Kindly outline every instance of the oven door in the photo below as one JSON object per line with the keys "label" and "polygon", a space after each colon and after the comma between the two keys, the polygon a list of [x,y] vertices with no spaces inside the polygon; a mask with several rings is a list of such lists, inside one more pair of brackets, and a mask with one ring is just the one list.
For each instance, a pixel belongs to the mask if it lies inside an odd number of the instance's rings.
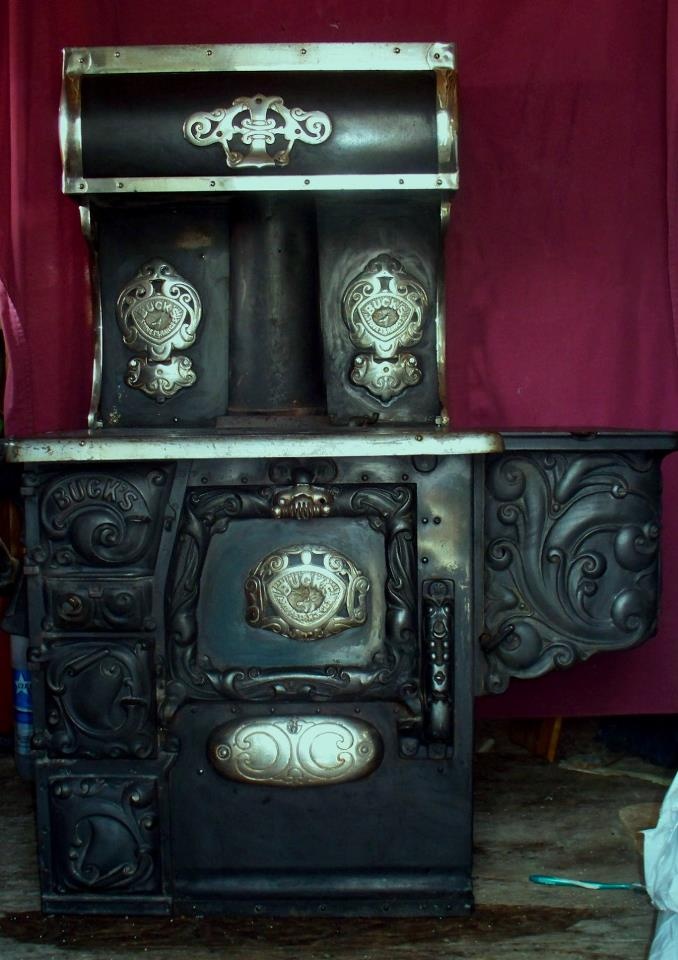
{"label": "oven door", "polygon": [[162,715],[167,748],[177,752],[170,776],[171,836],[175,905],[184,912],[237,912],[361,914],[388,912],[462,913],[471,907],[469,763],[472,611],[470,550],[473,504],[470,458],[376,458],[365,461],[228,462],[202,473],[198,464],[188,482],[167,581]]}

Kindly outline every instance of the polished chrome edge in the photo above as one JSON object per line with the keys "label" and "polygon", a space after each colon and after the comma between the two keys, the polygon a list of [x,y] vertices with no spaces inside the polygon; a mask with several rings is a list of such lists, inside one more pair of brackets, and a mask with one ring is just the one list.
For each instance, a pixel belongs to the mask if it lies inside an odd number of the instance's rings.
{"label": "polished chrome edge", "polygon": [[457,171],[458,167],[458,115],[457,92],[457,78],[456,71],[447,69],[436,69],[435,73],[436,81],[436,122],[438,153],[438,167],[441,172]]}
{"label": "polished chrome edge", "polygon": [[187,460],[239,458],[257,459],[309,457],[360,458],[384,455],[417,456],[425,455],[440,456],[499,453],[504,450],[501,435],[493,433],[446,434],[442,432],[412,433],[375,432],[367,431],[363,434],[262,436],[166,435],[160,430],[157,437],[147,432],[135,436],[115,437],[102,433],[84,437],[51,436],[1,442],[6,462],[27,463],[60,462],[107,462],[123,460]]}
{"label": "polished chrome edge", "polygon": [[64,53],[64,73],[70,76],[137,73],[215,72],[225,71],[256,72],[342,71],[346,72],[377,71],[418,71],[455,68],[455,46],[450,43],[383,43],[246,44],[125,46],[115,47],[65,48]]}
{"label": "polished chrome edge", "polygon": [[436,293],[436,354],[439,398],[440,398],[441,410],[436,422],[439,427],[447,427],[450,421],[447,405],[446,350],[446,322],[445,241],[450,218],[451,203],[449,199],[442,199],[440,209],[440,228],[439,261],[437,274],[438,278]]}
{"label": "polished chrome edge", "polygon": [[64,71],[58,117],[59,140],[63,172],[62,183],[64,192],[68,192],[66,186],[68,182],[82,183],[83,171],[81,129],[81,108],[80,81],[79,77],[67,74],[66,69],[67,51],[64,51]]}
{"label": "polished chrome edge", "polygon": [[440,174],[351,174],[296,176],[283,175],[208,177],[159,177],[74,179],[68,177],[64,182],[64,192],[70,195],[104,194],[163,193],[218,193],[222,192],[345,191],[427,190],[447,191],[457,189],[458,173],[451,172]]}
{"label": "polished chrome edge", "polygon": [[90,256],[90,272],[89,276],[91,287],[90,293],[92,310],[91,315],[93,350],[92,382],[91,387],[90,404],[87,423],[89,429],[99,428],[103,425],[99,416],[102,380],[103,354],[103,323],[100,276],[97,251],[94,239],[95,224],[92,218],[89,203],[85,202],[79,206],[82,232],[88,244]]}

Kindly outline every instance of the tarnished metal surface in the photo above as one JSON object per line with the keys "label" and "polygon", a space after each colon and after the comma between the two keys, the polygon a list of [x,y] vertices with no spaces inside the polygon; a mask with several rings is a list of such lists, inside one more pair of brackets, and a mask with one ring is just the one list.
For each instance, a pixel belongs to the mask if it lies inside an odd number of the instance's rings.
{"label": "tarnished metal surface", "polygon": [[[135,75],[82,77],[82,84],[83,177],[91,178],[179,178],[178,193],[182,179],[225,176],[234,181],[245,181],[241,189],[258,191],[261,173],[282,185],[290,177],[304,178],[316,176],[372,176],[377,183],[379,176],[437,174],[442,178],[456,175],[456,170],[438,170],[437,151],[436,75],[429,71],[410,73],[317,74],[311,84],[304,74],[261,71],[244,76],[238,72],[202,75],[193,73]],[[258,173],[254,168],[226,167],[222,149],[199,150],[184,138],[182,130],[187,117],[217,105],[222,106],[256,90],[276,94],[286,104],[308,106],[330,116],[334,133],[320,146],[297,143],[290,167],[270,166]],[[117,121],[115,138],[110,136],[110,118],[113,111]],[[433,191],[442,186],[430,181]],[[246,147],[237,141],[241,153]]]}
{"label": "tarnished metal surface", "polygon": [[438,289],[444,285],[440,254],[442,235],[440,204],[436,198],[409,198],[406,203],[383,202],[374,197],[365,202],[355,198],[341,202],[328,198],[318,199],[320,305],[328,414],[339,423],[361,419],[383,424],[445,423],[441,387],[444,364],[438,307],[443,305]]}
{"label": "tarnished metal surface", "polygon": [[464,913],[470,909],[472,704],[475,665],[486,690],[501,691],[511,676],[531,677],[599,650],[633,645],[651,631],[657,604],[658,463],[667,438],[510,439],[508,452],[496,433],[446,434],[445,378],[443,238],[458,177],[454,48],[445,44],[303,45],[263,45],[79,49],[66,51],[60,125],[65,191],[81,198],[83,227],[97,259],[95,378],[90,426],[104,422],[110,433],[6,442],[5,459],[26,464],[26,583],[34,673],[38,811],[45,908],[110,912],[241,911],[371,913],[377,910]]}
{"label": "tarnished metal surface", "polygon": [[[89,205],[93,231],[106,227],[96,244],[101,280],[94,279],[103,315],[95,342],[95,385],[89,424],[116,428],[214,423],[226,415],[278,412],[325,414],[340,423],[373,421],[446,425],[440,214],[457,185],[456,79],[452,44],[268,45],[74,49],[65,51],[60,124],[65,190]],[[425,287],[424,299],[436,304],[429,331],[415,350],[388,352],[384,338],[352,355],[348,399],[330,396],[337,387],[322,382],[318,324],[317,264],[336,261],[334,240],[316,232],[318,204],[335,190],[347,195],[348,230],[356,228],[354,265],[339,280],[345,285],[365,268],[366,258],[390,250]],[[148,363],[141,355],[125,361],[126,378],[115,377],[119,359],[110,332],[111,284],[130,280],[119,275],[118,263],[142,262],[161,254],[194,286],[208,320],[190,357],[175,354]],[[174,237],[178,220],[193,220],[191,207],[210,203],[209,193],[221,196],[212,237],[193,264],[182,235]],[[386,231],[370,209],[380,194],[391,211],[390,190],[402,194],[402,222]],[[432,221],[422,233],[417,199],[431,197]],[[177,218],[165,203],[142,198],[148,193],[186,201]],[[296,229],[275,232],[266,199],[279,207],[278,221]],[[163,411],[135,403],[128,393],[157,399]],[[116,222],[135,218],[146,227],[121,233]],[[363,240],[363,224],[385,241],[374,247]],[[293,211],[296,201],[307,209],[300,218]],[[410,234],[417,235],[412,243],[401,243]],[[157,237],[169,240],[159,250]],[[253,361],[252,344],[260,351]]]}
{"label": "tarnished metal surface", "polygon": [[87,425],[90,430],[102,426],[99,419],[102,383],[103,353],[103,318],[101,296],[101,280],[99,270],[99,255],[96,234],[96,226],[92,216],[89,202],[83,201],[79,206],[80,218],[83,235],[88,245],[90,258],[90,275],[92,295],[92,329],[93,349],[92,380]]}
{"label": "tarnished metal surface", "polygon": [[303,192],[308,193],[394,191],[430,191],[449,192],[457,189],[459,182],[458,174],[442,173],[437,174],[398,173],[394,174],[320,174],[305,176],[288,175],[283,178],[263,175],[254,180],[246,177],[203,176],[181,177],[133,177],[101,178],[93,177],[65,182],[64,193],[76,195],[114,194],[125,195],[164,193],[211,194],[223,192],[230,193],[250,192],[265,193]]}
{"label": "tarnished metal surface", "polygon": [[[469,650],[452,642],[452,617],[463,636],[470,636],[470,458],[420,455],[336,459],[202,459],[191,464],[164,462],[144,471],[139,465],[44,467],[24,476],[27,501],[27,574],[36,683],[36,751],[41,771],[40,825],[59,834],[43,843],[45,904],[51,909],[100,911],[154,912],[168,909],[167,885],[224,904],[215,884],[230,884],[232,856],[254,876],[267,865],[282,813],[274,799],[264,817],[252,807],[250,790],[290,785],[324,785],[322,808],[305,798],[302,818],[286,818],[286,840],[275,861],[284,874],[329,869],[356,878],[376,869],[418,875],[425,869],[447,870],[458,895],[450,899],[452,913],[467,903],[468,767],[453,758],[469,746],[460,718],[470,716],[471,694],[465,681]],[[253,559],[268,555],[289,559],[274,575],[293,573],[281,600],[267,580],[269,609],[292,627],[288,635],[250,625],[243,583]],[[435,594],[420,578],[446,583],[454,568],[459,607],[446,600],[438,608],[449,629],[445,638],[432,625],[427,633],[454,661],[432,704],[433,658],[421,657],[420,614]],[[331,483],[332,515],[274,517],[273,508],[284,492],[323,488]],[[385,819],[395,829],[394,815],[408,838],[371,856],[369,836],[381,836]],[[440,813],[428,824],[431,797],[441,792],[458,800],[444,806],[445,843],[440,842]],[[341,844],[319,845],[316,836],[330,816],[345,839]],[[243,843],[232,835],[226,851],[220,833],[224,814],[240,822]],[[443,740],[438,715],[443,707],[455,726]],[[399,790],[407,791],[408,804],[388,812]],[[279,791],[285,805],[308,793]],[[354,909],[354,897],[347,893],[339,909]],[[225,722],[234,733],[212,738]],[[74,837],[83,844],[70,864]],[[430,895],[422,879],[418,903]],[[303,910],[292,891],[286,900]],[[364,811],[359,825],[350,810]]]}
{"label": "tarnished metal surface", "polygon": [[[200,202],[183,204],[179,211],[168,203],[131,209],[117,205],[104,209],[95,201],[90,204],[97,259],[97,293],[101,300],[102,315],[101,330],[97,332],[101,345],[100,402],[93,419],[99,418],[106,428],[162,427],[211,425],[227,409],[229,388],[229,337],[230,315],[229,290],[229,225],[223,211]],[[142,389],[135,389],[127,377],[131,377],[162,402],[156,402]],[[176,384],[190,381],[190,389],[173,390]],[[129,357],[140,358],[129,371]]]}
{"label": "tarnished metal surface", "polygon": [[368,723],[357,718],[326,715],[321,717],[284,715],[273,718],[233,720],[217,728],[210,738],[208,753],[211,762],[220,774],[229,779],[249,783],[287,787],[329,786],[366,777],[379,766],[383,755],[383,745],[377,730]]}
{"label": "tarnished metal surface", "polygon": [[[289,877],[344,873],[354,883],[368,872],[449,870],[450,884],[463,891],[451,912],[468,903],[472,638],[480,635],[481,561],[474,565],[474,525],[486,509],[487,634],[482,641],[488,679],[535,675],[551,663],[642,638],[656,603],[656,520],[658,461],[675,437],[615,436],[598,440],[550,438],[554,450],[515,450],[493,458],[474,480],[470,456],[396,455],[300,458],[202,458],[191,463],[159,461],[145,470],[139,464],[44,466],[25,475],[27,569],[36,686],[35,752],[41,772],[40,826],[56,832],[45,857],[45,902],[51,908],[107,911],[168,910],[168,888],[220,910],[236,884],[229,865],[236,861],[252,877],[265,876],[284,821],[286,838],[274,861],[284,887],[276,903],[303,910]],[[263,584],[268,612],[292,627],[287,633],[251,626],[243,581],[262,559],[286,558]],[[332,491],[331,514],[274,516],[281,494],[310,487]],[[359,617],[339,633],[326,625],[349,611],[337,607],[336,573],[347,596],[358,566],[370,582]],[[370,724],[381,762],[359,779],[342,778],[351,769],[361,734],[345,734],[355,720]],[[297,569],[280,598],[269,592],[275,576]],[[343,837],[342,844],[319,843],[329,817]],[[239,833],[222,837],[224,814],[239,822]],[[267,802],[266,816],[251,802],[253,782]],[[337,912],[356,909],[351,893],[339,895]],[[655,444],[660,452],[619,449],[626,444]],[[325,785],[327,790],[273,790],[290,785]],[[266,903],[265,884],[251,881]],[[399,790],[409,802],[392,807]],[[387,837],[372,856],[374,837]],[[102,827],[102,843],[89,839]]]}
{"label": "tarnished metal surface", "polygon": [[317,319],[315,213],[312,202],[302,199],[265,195],[249,198],[238,198],[229,204],[230,292],[230,363],[231,371],[228,408],[230,414],[258,413],[319,414],[325,409],[324,388],[320,361],[321,345]]}
{"label": "tarnished metal surface", "polygon": [[[276,495],[275,488],[214,485],[211,489],[193,491],[185,502],[169,573],[166,626],[175,641],[168,651],[168,676],[163,714],[170,719],[189,696],[205,701],[227,697],[240,700],[333,699],[411,697],[419,687],[412,674],[419,653],[413,641],[416,634],[416,524],[414,486],[403,483],[367,483],[343,484],[336,487],[333,518],[279,522],[271,519],[271,505]],[[253,605],[251,591],[243,596],[241,584],[249,577],[253,559],[259,565],[263,548],[277,545],[279,553],[288,549],[291,528],[309,539],[315,533],[319,556],[329,547],[341,556],[316,572],[324,577],[346,564],[346,554],[361,557],[361,570],[342,575],[350,608],[342,610],[336,625],[343,629],[347,619],[355,628],[334,639],[331,629],[322,641],[307,645],[302,658],[296,638],[286,641],[293,628],[272,638],[257,614],[264,606],[259,589]],[[226,647],[221,626],[228,610],[229,623]],[[229,582],[223,582],[223,569],[230,570]]]}

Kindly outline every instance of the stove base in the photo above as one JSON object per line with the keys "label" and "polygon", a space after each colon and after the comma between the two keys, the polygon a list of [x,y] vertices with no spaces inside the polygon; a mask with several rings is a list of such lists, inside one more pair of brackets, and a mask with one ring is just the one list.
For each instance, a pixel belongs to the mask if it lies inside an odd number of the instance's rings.
{"label": "stove base", "polygon": [[471,888],[467,886],[465,890],[454,890],[441,897],[406,899],[381,898],[367,899],[329,898],[304,900],[296,899],[187,899],[176,899],[174,907],[174,915],[191,917],[236,915],[245,916],[308,917],[316,916],[341,918],[346,917],[368,918],[387,915],[398,917],[442,917],[469,916],[473,910],[474,904]]}

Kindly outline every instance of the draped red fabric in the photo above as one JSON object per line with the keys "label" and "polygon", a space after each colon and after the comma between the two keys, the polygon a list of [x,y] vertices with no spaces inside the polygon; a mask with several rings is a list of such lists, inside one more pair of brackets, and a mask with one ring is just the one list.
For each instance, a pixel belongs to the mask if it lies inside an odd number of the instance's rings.
{"label": "draped red fabric", "polygon": [[[445,0],[384,0],[379,4],[322,0],[281,4],[252,0],[243,5],[216,0],[154,3],[143,0],[0,0],[0,313],[11,359],[6,405],[7,431],[18,435],[85,427],[91,358],[85,251],[75,205],[61,196],[57,130],[61,47],[69,45],[370,40],[453,40],[458,44],[461,92],[461,190],[455,202],[448,251],[449,388],[454,427],[622,427],[665,430],[678,427],[678,357],[675,319],[678,308],[678,127],[678,11],[660,0],[571,0]],[[596,658],[566,674],[515,684],[508,693],[480,704],[485,714],[532,715],[678,711],[678,654],[673,641],[678,623],[678,595],[672,588],[678,572],[678,466],[668,461],[665,477],[664,600],[659,636],[638,650]]]}

